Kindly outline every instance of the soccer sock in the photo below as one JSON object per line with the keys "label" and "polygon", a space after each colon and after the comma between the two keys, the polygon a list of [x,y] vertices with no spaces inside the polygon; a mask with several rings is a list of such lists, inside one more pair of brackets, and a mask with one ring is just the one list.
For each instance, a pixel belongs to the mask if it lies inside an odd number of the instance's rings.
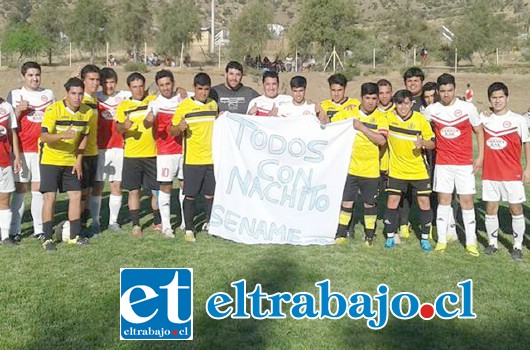
{"label": "soccer sock", "polygon": [[447,234],[452,236],[456,236],[457,235],[455,217],[453,208],[451,205],[448,220]]}
{"label": "soccer sock", "polygon": [[353,208],[346,208],[342,205],[339,217],[339,224],[337,229],[336,238],[341,237],[346,237],[347,235],[347,231],[351,218],[352,218]]}
{"label": "soccer sock", "polygon": [[42,219],[43,199],[43,194],[38,191],[31,191],[32,198],[31,207],[31,212],[33,220],[34,235],[43,233]]}
{"label": "soccer sock", "polygon": [[12,214],[11,209],[2,209],[4,210],[0,210],[0,229],[1,239],[3,240],[9,238],[9,233],[11,225],[12,218]]}
{"label": "soccer sock", "polygon": [[183,193],[183,191],[181,187],[178,191],[179,191],[179,200],[180,208],[181,220],[183,224],[184,222],[184,211],[183,207],[185,196]]}
{"label": "soccer sock", "polygon": [[436,221],[437,225],[437,229],[438,243],[445,244],[447,243],[447,233],[449,218],[449,216],[452,211],[450,205],[443,205],[439,204],[437,210],[437,219]]}
{"label": "soccer sock", "polygon": [[140,226],[139,217],[139,210],[137,209],[133,210],[130,210],[130,214],[133,227],[134,226]]}
{"label": "soccer sock", "polygon": [[516,249],[522,250],[522,243],[524,238],[525,228],[525,219],[523,214],[515,216],[514,214],[512,217],[512,228],[514,239],[514,243],[513,248]]}
{"label": "soccer sock", "polygon": [[466,242],[466,246],[469,245],[476,245],[477,243],[476,230],[476,226],[475,213],[474,209],[470,209],[468,210],[462,209],[462,216],[465,230]]}
{"label": "soccer sock", "polygon": [[399,221],[399,226],[407,225],[409,224],[410,204],[411,202],[408,193],[404,193],[398,209]]}
{"label": "soccer sock", "polygon": [[[71,230],[70,225],[70,220],[69,222],[68,220],[64,222],[62,229],[62,236],[63,238],[66,237],[70,238],[70,234]],[[74,237],[75,239],[75,236]],[[64,239],[63,240],[64,242]]]}
{"label": "soccer sock", "polygon": [[46,221],[48,222],[43,222],[43,231],[45,239],[48,240],[52,238],[53,229],[52,225],[53,227],[52,221]]}
{"label": "soccer sock", "polygon": [[79,219],[75,220],[71,220],[69,221],[70,225],[70,239],[75,239],[79,234],[80,236],[81,228],[81,220]]}
{"label": "soccer sock", "polygon": [[498,245],[498,233],[499,227],[498,216],[496,215],[485,215],[485,223],[486,231],[488,235],[489,243],[489,245],[493,245],[496,249]]}
{"label": "soccer sock", "polygon": [[161,219],[160,210],[158,209],[154,209],[153,212],[153,216],[154,216],[153,220],[153,224],[156,225],[160,225],[161,223]]}
{"label": "soccer sock", "polygon": [[[12,195],[11,204],[12,216],[12,220],[11,229],[12,235],[20,234],[20,228],[22,219],[25,209],[24,197],[25,193],[19,193],[15,191]],[[40,232],[33,232],[36,234]]]}
{"label": "soccer sock", "polygon": [[100,214],[101,208],[102,196],[96,196],[92,195],[89,200],[90,211],[93,221],[92,225],[96,225],[99,226],[100,224]]}
{"label": "soccer sock", "polygon": [[385,228],[387,232],[387,237],[389,238],[393,238],[397,231],[398,227],[398,209],[391,209],[387,208],[385,212],[385,218],[384,220]]}
{"label": "soccer sock", "polygon": [[162,230],[171,229],[170,214],[170,206],[171,194],[166,193],[162,191],[159,191],[158,198],[158,204],[161,218],[162,226]]}
{"label": "soccer sock", "polygon": [[[87,222],[90,216],[90,210],[87,208],[85,208],[82,213],[81,215],[81,219],[82,225],[86,226],[87,224]],[[83,200],[84,202],[84,199]]]}
{"label": "soccer sock", "polygon": [[373,206],[375,207],[368,208],[364,208],[364,216],[365,234],[366,238],[373,238],[375,234],[376,223],[377,217],[377,206]]}
{"label": "soccer sock", "polygon": [[421,239],[427,240],[429,239],[429,235],[432,224],[433,214],[431,209],[425,210],[421,210],[420,208],[420,227]]}
{"label": "soccer sock", "polygon": [[120,195],[112,195],[112,193],[109,197],[109,225],[113,224],[117,224],[118,217],[119,213],[122,203],[122,196]]}
{"label": "soccer sock", "polygon": [[212,209],[213,205],[213,198],[208,199],[206,198],[205,197],[206,213],[206,223],[209,223],[211,216]]}
{"label": "soccer sock", "polygon": [[187,199],[187,197],[184,201],[183,207],[184,211],[185,229],[188,230],[194,231],[194,227],[193,222],[195,214],[195,200]]}

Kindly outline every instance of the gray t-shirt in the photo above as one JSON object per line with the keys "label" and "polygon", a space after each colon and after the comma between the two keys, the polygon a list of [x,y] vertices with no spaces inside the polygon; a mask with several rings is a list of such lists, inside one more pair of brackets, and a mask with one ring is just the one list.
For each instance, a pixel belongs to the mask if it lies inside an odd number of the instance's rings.
{"label": "gray t-shirt", "polygon": [[227,88],[224,84],[220,84],[211,88],[210,97],[216,101],[220,112],[227,111],[234,113],[246,114],[249,102],[259,95],[254,89],[244,86],[241,83],[238,89],[234,90]]}

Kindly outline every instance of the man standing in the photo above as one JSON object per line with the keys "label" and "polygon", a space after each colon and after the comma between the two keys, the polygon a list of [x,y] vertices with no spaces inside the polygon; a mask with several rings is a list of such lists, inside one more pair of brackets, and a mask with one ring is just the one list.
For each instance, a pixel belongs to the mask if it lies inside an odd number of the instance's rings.
{"label": "man standing", "polygon": [[406,90],[410,91],[412,96],[413,105],[412,107],[413,111],[420,112],[422,105],[422,91],[423,81],[425,80],[425,76],[423,72],[420,68],[416,67],[411,67],[405,71],[403,77],[404,83]]}
{"label": "man standing", "polygon": [[[525,220],[522,204],[526,201],[524,183],[530,183],[530,138],[527,124],[524,118],[508,109],[508,98],[509,92],[507,86],[501,82],[495,82],[488,87],[488,98],[490,102],[493,114],[488,117],[482,114],[481,118],[484,128],[485,137],[483,178],[482,185],[482,196],[486,204],[485,224],[489,242],[484,253],[490,255],[498,252],[498,243],[499,221],[497,215],[500,201],[508,201],[512,220],[512,227],[514,239],[513,249],[511,253],[512,258],[517,261],[522,261],[522,244],[525,232]],[[524,171],[521,164],[521,151],[524,147],[526,166]]]}
{"label": "man standing", "polygon": [[329,87],[330,89],[330,99],[325,100],[321,102],[321,107],[325,114],[323,122],[328,123],[333,120],[334,115],[338,112],[345,109],[348,110],[354,109],[359,107],[360,103],[357,99],[347,97],[346,94],[347,81],[346,77],[342,74],[338,73],[333,75],[328,78]]}
{"label": "man standing", "polygon": [[53,91],[41,87],[41,68],[38,63],[29,61],[24,63],[21,68],[22,82],[23,86],[19,89],[12,90],[8,95],[7,100],[13,107],[15,111],[22,155],[20,172],[15,173],[16,190],[13,194],[11,205],[13,216],[11,230],[11,235],[16,241],[20,240],[20,229],[22,217],[25,210],[24,198],[30,182],[31,198],[31,210],[34,231],[32,236],[39,237],[43,235],[42,218],[43,196],[40,190],[40,170],[39,165],[38,142],[41,130],[41,124],[45,111],[54,101]]}
{"label": "man standing", "polygon": [[[484,134],[478,112],[474,105],[456,98],[456,85],[454,76],[444,73],[438,77],[437,84],[440,101],[428,106],[424,113],[427,119],[433,123],[436,140],[436,155],[433,185],[433,190],[437,193],[438,203],[436,225],[437,223],[438,240],[435,251],[445,252],[447,245],[447,233],[452,213],[451,206],[453,192],[456,188],[462,210],[462,217],[465,229],[466,241],[466,251],[473,256],[479,256],[476,233],[476,224],[474,207],[475,181],[475,175],[483,166]],[[473,151],[472,132],[476,134],[478,149],[478,158],[473,162]]]}
{"label": "man standing", "polygon": [[307,85],[307,81],[305,77],[300,76],[296,76],[291,79],[290,84],[292,97],[292,101],[281,103],[278,108],[278,117],[287,117],[309,115],[314,116],[318,116],[322,111],[321,107],[307,101],[305,97]]}
{"label": "man standing", "polygon": [[264,72],[262,80],[263,84],[264,94],[251,100],[248,106],[247,114],[259,116],[278,116],[278,108],[281,103],[289,102],[293,99],[290,95],[279,94],[279,77],[277,72],[268,70]]}

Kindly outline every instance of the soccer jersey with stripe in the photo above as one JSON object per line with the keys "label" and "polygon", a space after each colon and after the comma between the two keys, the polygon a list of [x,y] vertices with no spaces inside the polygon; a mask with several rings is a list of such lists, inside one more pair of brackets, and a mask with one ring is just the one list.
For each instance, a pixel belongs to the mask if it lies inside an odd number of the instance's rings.
{"label": "soccer jersey with stripe", "polygon": [[129,118],[132,123],[131,128],[126,132],[123,135],[125,143],[124,148],[124,157],[131,158],[139,158],[156,157],[156,143],[154,137],[154,132],[152,127],[145,129],[144,122],[148,112],[148,104],[157,97],[153,95],[149,95],[140,101],[131,98],[124,101],[119,104],[116,113],[116,119],[118,123],[124,123],[127,117]]}
{"label": "soccer jersey with stripe", "polygon": [[434,124],[434,129],[436,140],[436,165],[469,165],[473,164],[473,144],[472,140],[473,128],[481,124],[478,111],[474,105],[470,103],[456,99],[452,105],[446,106],[439,102],[437,102],[427,107],[424,112],[426,119]]}
{"label": "soccer jersey with stripe", "polygon": [[117,92],[111,96],[104,95],[103,92],[98,92],[96,96],[98,100],[98,131],[97,135],[98,145],[98,149],[124,148],[124,143],[123,136],[117,132],[116,125],[116,111],[119,104],[120,103],[131,97],[131,92],[122,90]]}
{"label": "soccer jersey with stripe", "polygon": [[89,122],[90,132],[88,136],[88,142],[86,150],[84,154],[86,156],[98,156],[98,101],[96,96],[93,96],[85,92],[83,98],[82,103],[87,105],[93,110],[93,114]]}
{"label": "soccer jersey with stripe", "polygon": [[48,89],[41,89],[34,91],[23,88],[12,90],[7,97],[7,101],[12,105],[13,109],[17,108],[21,100],[27,101],[29,106],[28,110],[24,111],[21,115],[18,122],[19,126],[18,134],[21,146],[21,151],[25,153],[38,153],[38,141],[40,136],[41,124],[46,108],[54,103],[54,96],[52,91]]}
{"label": "soccer jersey with stripe", "polygon": [[[379,163],[379,146],[371,141],[363,132],[357,132],[353,142],[350,163],[348,173],[352,175],[367,178],[380,178]],[[367,115],[360,109],[355,109],[350,111],[343,110],[334,115],[333,122],[335,122],[347,119],[356,118],[372,131],[380,133],[386,136],[388,133],[388,123],[384,113],[376,109],[371,114]]]}
{"label": "soccer jersey with stripe", "polygon": [[257,107],[257,116],[268,116],[271,111],[275,107],[279,108],[280,104],[292,101],[292,96],[280,94],[274,98],[270,98],[264,95],[255,98],[250,101],[248,106],[247,113],[255,106]]}
{"label": "soccer jersey with stripe", "polygon": [[515,113],[509,111],[503,115],[492,114],[489,118],[481,114],[481,120],[484,126],[485,138],[483,173],[482,180],[504,181],[521,181],[523,172],[521,164],[521,152],[523,143],[530,142],[530,138],[528,128],[524,117]]}
{"label": "soccer jersey with stripe", "polygon": [[288,102],[285,102],[280,104],[278,108],[278,116],[281,117],[306,116],[316,116],[315,105],[306,101],[300,105],[296,105],[293,100]]}
{"label": "soccer jersey with stripe", "polygon": [[352,98],[350,98],[346,97],[343,103],[336,103],[331,100],[332,99],[325,100],[321,102],[321,107],[329,118],[332,121],[336,113],[352,105],[357,108],[361,105],[360,104],[359,100]]}
{"label": "soccer jersey with stripe", "polygon": [[208,165],[213,164],[212,149],[212,139],[214,122],[218,114],[218,109],[217,104],[214,100],[208,99],[205,104],[198,101],[191,97],[184,100],[177,108],[173,117],[172,125],[178,125],[183,118],[187,121],[188,127],[184,133],[183,142],[183,154],[184,164],[191,165]]}
{"label": "soccer jersey with stripe", "polygon": [[0,98],[0,167],[6,167],[11,165],[11,143],[10,143],[8,130],[17,128],[17,122],[15,114],[12,107],[9,103],[5,101]]}
{"label": "soccer jersey with stripe", "polygon": [[47,108],[41,125],[42,131],[51,134],[56,134],[65,131],[70,128],[76,132],[74,139],[68,139],[58,140],[52,143],[41,143],[41,164],[60,166],[73,166],[76,161],[76,154],[81,138],[85,135],[89,134],[90,130],[89,122],[93,116],[93,110],[86,105],[81,104],[79,110],[75,112],[68,108],[63,99],[53,104]]}
{"label": "soccer jersey with stripe", "polygon": [[405,180],[420,180],[429,179],[428,167],[427,162],[421,149],[417,149],[414,143],[419,135],[425,140],[429,140],[434,139],[434,134],[429,123],[421,113],[417,112],[413,112],[411,116],[405,120],[401,119],[395,112],[387,114],[389,129],[388,137],[389,155],[389,176],[393,178]]}
{"label": "soccer jersey with stripe", "polygon": [[[384,145],[386,146],[381,149],[380,156],[380,171],[384,172],[388,172],[389,162],[389,158],[388,145]],[[377,109],[383,113],[384,113],[385,117],[387,120],[387,125],[388,123],[388,115],[394,112],[395,106],[392,104],[389,108],[385,109],[383,109],[380,105]]]}
{"label": "soccer jersey with stripe", "polygon": [[182,154],[182,136],[172,137],[169,131],[173,117],[178,106],[183,100],[179,94],[177,94],[169,99],[165,98],[164,96],[160,95],[153,101],[149,103],[149,111],[151,111],[155,117],[154,123],[155,125],[155,137],[157,150],[157,154],[159,155]]}

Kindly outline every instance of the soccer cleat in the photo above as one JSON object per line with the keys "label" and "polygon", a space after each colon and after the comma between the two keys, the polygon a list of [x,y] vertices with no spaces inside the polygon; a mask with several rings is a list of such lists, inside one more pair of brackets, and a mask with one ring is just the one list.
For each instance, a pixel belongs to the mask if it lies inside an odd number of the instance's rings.
{"label": "soccer cleat", "polygon": [[190,230],[186,230],[184,237],[184,240],[187,242],[193,243],[197,241],[196,240],[194,232]]}
{"label": "soccer cleat", "polygon": [[498,252],[498,248],[493,245],[487,245],[489,246],[485,248],[484,253],[487,255],[492,255]]}
{"label": "soccer cleat", "polygon": [[152,229],[156,231],[162,231],[162,225],[160,224],[154,224],[151,226],[151,230]]}
{"label": "soccer cleat", "polygon": [[170,228],[165,228],[163,232],[166,237],[169,238],[175,238],[175,234],[174,234],[172,229]]}
{"label": "soccer cleat", "polygon": [[449,243],[456,242],[458,241],[458,237],[456,232],[448,232],[447,235],[447,242]]}
{"label": "soccer cleat", "polygon": [[80,247],[85,246],[89,244],[89,239],[86,237],[79,237],[78,235],[77,243],[76,243],[78,247]]}
{"label": "soccer cleat", "polygon": [[431,245],[428,239],[421,239],[420,244],[422,250],[427,251],[431,251],[432,249]]}
{"label": "soccer cleat", "polygon": [[435,249],[434,250],[438,252],[442,252],[442,253],[446,251],[447,245],[446,243],[442,243],[438,242],[436,245]]}
{"label": "soccer cleat", "polygon": [[45,233],[37,233],[39,234],[35,234],[31,235],[34,236],[32,237],[43,242],[46,240],[44,234]]}
{"label": "soccer cleat", "polygon": [[522,255],[522,250],[517,248],[514,248],[511,253],[511,255],[512,259],[519,262],[523,260]]}
{"label": "soccer cleat", "polygon": [[201,230],[207,232],[208,232],[209,228],[209,223],[207,222],[205,222],[202,226]]}
{"label": "soccer cleat", "polygon": [[57,250],[55,243],[51,239],[46,239],[42,245],[44,250],[47,251],[52,251]]}
{"label": "soccer cleat", "polygon": [[17,245],[17,243],[12,236],[7,238],[3,239],[1,243],[4,246],[13,246]]}
{"label": "soccer cleat", "polygon": [[390,249],[395,247],[395,242],[394,238],[387,238],[385,243],[384,247]]}
{"label": "soccer cleat", "polygon": [[429,233],[429,240],[433,240],[433,236],[436,229],[436,227],[432,226],[430,226]]}
{"label": "soccer cleat", "polygon": [[472,256],[477,257],[480,255],[477,245],[472,244],[470,245],[466,245],[466,252]]}
{"label": "soccer cleat", "polygon": [[410,237],[411,232],[410,231],[410,225],[406,224],[407,225],[401,225],[399,229],[399,232],[402,237],[402,238],[407,239],[411,238]]}
{"label": "soccer cleat", "polygon": [[93,224],[91,229],[92,231],[92,233],[94,237],[100,234],[101,233],[101,229],[100,225]]}
{"label": "soccer cleat", "polygon": [[372,236],[372,238],[366,237],[364,243],[365,246],[368,247],[373,247],[374,243],[374,240]]}
{"label": "soccer cleat", "polygon": [[108,226],[108,229],[113,232],[120,233],[122,232],[122,230],[118,223],[113,223]]}
{"label": "soccer cleat", "polygon": [[180,225],[180,229],[184,231],[186,226],[185,227],[185,223],[183,219]]}
{"label": "soccer cleat", "polygon": [[334,242],[339,245],[347,243],[347,237],[341,236],[339,236],[335,238]]}
{"label": "soccer cleat", "polygon": [[141,227],[137,225],[133,226],[133,227],[131,232],[133,236],[139,238],[143,237],[143,233]]}
{"label": "soccer cleat", "polygon": [[20,243],[22,239],[21,235],[18,233],[12,236],[11,237],[16,244]]}

